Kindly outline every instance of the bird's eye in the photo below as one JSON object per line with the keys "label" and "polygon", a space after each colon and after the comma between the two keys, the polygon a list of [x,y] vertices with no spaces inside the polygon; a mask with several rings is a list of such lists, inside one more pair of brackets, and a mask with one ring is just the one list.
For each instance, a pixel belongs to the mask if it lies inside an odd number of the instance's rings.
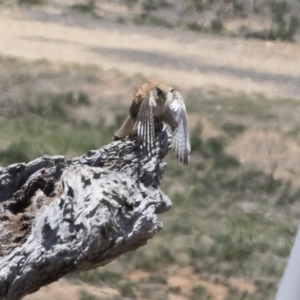
{"label": "bird's eye", "polygon": [[169,92],[173,93],[174,92],[174,88],[170,87],[169,90]]}

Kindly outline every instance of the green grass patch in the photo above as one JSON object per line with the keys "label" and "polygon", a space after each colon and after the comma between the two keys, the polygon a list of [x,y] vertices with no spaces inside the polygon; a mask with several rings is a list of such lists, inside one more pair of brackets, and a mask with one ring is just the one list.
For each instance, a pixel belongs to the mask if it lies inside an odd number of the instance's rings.
{"label": "green grass patch", "polygon": [[186,28],[192,31],[197,32],[206,32],[208,31],[206,27],[202,25],[197,23],[198,22],[189,22],[187,23],[186,24]]}
{"label": "green grass patch", "polygon": [[151,253],[143,252],[137,252],[136,255],[135,260],[135,264],[136,268],[145,270],[146,271],[153,271],[160,267],[165,266],[171,264],[175,262],[175,259],[173,255],[167,247],[161,246],[159,246],[152,249]]}
{"label": "green grass patch", "polygon": [[[4,165],[22,161],[26,162],[44,154],[54,155],[58,153],[63,153],[68,156],[72,156],[82,154],[92,149],[96,149],[110,142],[114,133],[117,129],[118,123],[106,125],[104,121],[100,120],[96,123],[91,123],[85,120],[79,121],[70,117],[69,108],[78,109],[83,106],[87,106],[91,105],[87,94],[79,92],[69,92],[60,94],[45,93],[25,96],[24,100],[19,102],[9,101],[5,102],[5,110],[3,113],[8,118],[0,122],[1,129],[0,134],[0,138],[11,142],[9,147],[0,151],[0,161]],[[120,123],[121,116],[116,120]]]}
{"label": "green grass patch", "polygon": [[93,13],[96,8],[96,1],[94,0],[89,0],[85,3],[75,4],[71,6],[71,9],[78,12],[83,13]]}
{"label": "green grass patch", "polygon": [[192,295],[191,300],[210,300],[212,299],[210,295],[209,295],[204,287],[200,285],[196,285],[198,286],[194,286],[192,290]]}
{"label": "green grass patch", "polygon": [[80,298],[78,299],[83,300],[100,300],[100,298],[96,297],[95,296],[91,294],[86,291],[82,291],[80,295]]}
{"label": "green grass patch", "polygon": [[[121,275],[113,272],[107,271],[91,270],[86,272],[72,273],[68,275],[67,274],[67,278],[74,283],[78,283],[82,282],[94,285],[101,286],[109,286],[118,289],[123,297],[129,297],[134,300],[136,297],[133,289],[134,285],[129,281],[123,279]],[[97,298],[90,298],[95,296],[93,296],[84,292],[81,296],[82,299],[93,300]]]}
{"label": "green grass patch", "polygon": [[166,19],[161,17],[157,17],[149,14],[144,13],[146,14],[136,14],[132,19],[133,23],[137,25],[152,25],[161,27],[172,28],[176,27],[176,24],[174,24],[170,22]]}
{"label": "green grass patch", "polygon": [[72,11],[83,14],[87,14],[97,19],[101,19],[101,16],[97,14],[96,9],[97,11],[97,7],[96,3],[98,3],[94,0],[88,0],[84,3],[82,3],[71,5],[70,7]]}
{"label": "green grass patch", "polygon": [[18,4],[21,5],[27,6],[38,5],[45,4],[45,0],[18,0]]}
{"label": "green grass patch", "polygon": [[136,296],[133,290],[133,284],[131,282],[122,280],[118,284],[118,288],[120,292],[120,293],[123,297],[127,297],[131,299],[136,299]]}
{"label": "green grass patch", "polygon": [[91,102],[88,95],[86,93],[79,91],[70,91],[66,93],[65,98],[66,103],[73,107],[86,106],[90,106],[91,104]]}
{"label": "green grass patch", "polygon": [[67,274],[67,278],[71,280],[76,282],[80,281],[85,282],[90,284],[102,286],[103,285],[116,286],[122,279],[122,278],[119,274],[107,271],[101,272],[97,270],[91,270],[89,271],[76,273],[72,273],[68,275]]}
{"label": "green grass patch", "polygon": [[233,137],[235,137],[239,134],[245,131],[246,130],[246,126],[242,124],[238,124],[226,121],[221,127],[224,132],[228,134],[228,136]]}
{"label": "green grass patch", "polygon": [[27,141],[21,139],[19,140],[11,143],[7,149],[3,150],[0,151],[0,160],[4,165],[8,165],[13,164],[17,162],[27,162],[37,157],[44,155],[49,154],[47,149],[44,146],[42,142],[38,148],[34,147]]}

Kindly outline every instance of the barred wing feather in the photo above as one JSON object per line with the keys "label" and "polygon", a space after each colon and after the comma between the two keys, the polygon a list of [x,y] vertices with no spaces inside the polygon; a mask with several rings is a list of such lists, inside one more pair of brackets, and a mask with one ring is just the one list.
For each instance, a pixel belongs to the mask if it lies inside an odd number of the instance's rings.
{"label": "barred wing feather", "polygon": [[150,105],[150,101],[149,96],[147,99],[143,100],[137,117],[136,124],[136,128],[139,139],[142,147],[143,153],[150,157],[153,155],[153,151],[155,144],[154,123],[153,118],[152,109]]}
{"label": "barred wing feather", "polygon": [[178,124],[177,128],[174,130],[173,135],[172,149],[179,160],[185,165],[189,163],[189,154],[191,150],[190,142],[189,137],[189,130],[188,125],[186,108],[183,99],[181,95],[177,90],[173,94],[173,102],[169,105],[173,113],[175,119]]}

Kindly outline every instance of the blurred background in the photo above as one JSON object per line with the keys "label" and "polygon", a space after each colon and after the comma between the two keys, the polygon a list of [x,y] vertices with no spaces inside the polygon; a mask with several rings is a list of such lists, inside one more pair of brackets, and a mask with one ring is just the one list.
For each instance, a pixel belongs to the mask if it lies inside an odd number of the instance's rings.
{"label": "blurred background", "polygon": [[208,300],[273,299],[293,242],[300,215],[300,133],[300,34],[300,2],[296,0],[138,0],[101,1],[83,0],[0,0],[0,165],[5,166],[17,162],[28,161],[45,154],[72,157],[80,155],[109,143],[114,132],[126,117],[134,88],[152,76],[162,78],[181,92],[185,99],[189,116],[192,149],[190,166],[184,168],[170,152],[167,160],[168,164],[161,188],[173,201],[173,210],[158,217],[164,224],[163,230],[141,249],[128,253],[103,268],[68,276],[24,298],[28,300],[51,300],[76,299],[85,300],[108,299]]}

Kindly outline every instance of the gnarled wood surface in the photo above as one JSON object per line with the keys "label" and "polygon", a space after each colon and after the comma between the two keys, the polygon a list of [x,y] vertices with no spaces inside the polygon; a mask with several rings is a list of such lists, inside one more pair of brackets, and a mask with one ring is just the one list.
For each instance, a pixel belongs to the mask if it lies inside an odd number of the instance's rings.
{"label": "gnarled wood surface", "polygon": [[122,141],[115,141],[98,150],[91,151],[85,155],[71,160],[66,160],[63,156],[45,157],[39,158],[27,164],[23,163],[15,164],[0,170],[0,299],[18,300],[29,294],[71,272],[92,269],[106,264],[126,252],[142,246],[162,228],[162,224],[157,220],[156,214],[167,211],[171,206],[169,198],[160,191],[159,185],[166,164],[161,161],[167,153],[170,145],[170,137],[165,129],[160,128],[157,132],[156,154],[150,158],[141,156],[135,136]]}

